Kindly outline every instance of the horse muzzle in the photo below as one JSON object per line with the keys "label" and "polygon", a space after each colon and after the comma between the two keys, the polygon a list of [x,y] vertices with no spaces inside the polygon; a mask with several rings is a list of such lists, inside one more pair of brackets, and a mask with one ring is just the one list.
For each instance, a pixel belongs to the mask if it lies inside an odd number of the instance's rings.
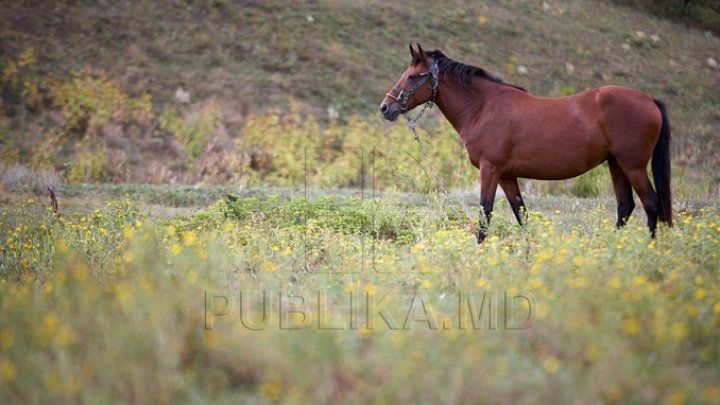
{"label": "horse muzzle", "polygon": [[401,112],[401,108],[400,108],[399,104],[395,103],[391,104],[382,103],[380,107],[380,112],[386,120],[393,121],[397,120]]}

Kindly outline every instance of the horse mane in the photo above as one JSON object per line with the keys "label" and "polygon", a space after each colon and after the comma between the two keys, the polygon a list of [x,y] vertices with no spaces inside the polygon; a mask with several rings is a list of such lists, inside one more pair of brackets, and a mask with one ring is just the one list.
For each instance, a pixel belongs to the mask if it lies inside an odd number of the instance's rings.
{"label": "horse mane", "polygon": [[459,84],[465,87],[470,87],[472,77],[478,77],[499,84],[512,87],[527,93],[526,88],[506,83],[500,78],[489,73],[485,70],[481,68],[461,63],[454,60],[448,57],[439,50],[427,52],[427,55],[435,60],[438,65],[440,75],[441,74],[449,75],[452,78]]}

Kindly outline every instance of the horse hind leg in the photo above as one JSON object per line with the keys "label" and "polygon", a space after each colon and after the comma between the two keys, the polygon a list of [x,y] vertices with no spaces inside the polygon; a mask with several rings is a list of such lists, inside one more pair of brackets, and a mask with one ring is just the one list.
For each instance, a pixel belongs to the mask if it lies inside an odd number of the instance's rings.
{"label": "horse hind leg", "polygon": [[522,227],[527,221],[527,214],[524,202],[521,195],[517,178],[501,178],[499,183],[505,195],[518,222]]}
{"label": "horse hind leg", "polygon": [[658,218],[659,202],[659,198],[652,186],[649,179],[645,168],[638,168],[640,169],[625,170],[624,172],[640,199],[647,216],[647,224],[651,234],[654,239]]}
{"label": "horse hind leg", "polygon": [[635,208],[635,204],[632,192],[632,186],[629,180],[615,159],[612,156],[608,161],[610,171],[617,204],[617,221],[616,226],[620,228],[626,225],[629,218]]}

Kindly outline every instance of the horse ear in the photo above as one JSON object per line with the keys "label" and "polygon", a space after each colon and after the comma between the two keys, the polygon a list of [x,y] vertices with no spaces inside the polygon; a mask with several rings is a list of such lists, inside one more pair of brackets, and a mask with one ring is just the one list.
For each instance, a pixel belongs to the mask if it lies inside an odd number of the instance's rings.
{"label": "horse ear", "polygon": [[416,43],[417,48],[417,52],[416,56],[419,63],[420,62],[426,63],[428,57],[426,52],[424,51],[419,43]]}
{"label": "horse ear", "polygon": [[416,65],[421,63],[426,60],[427,57],[422,48],[420,48],[419,44],[417,44],[418,48],[418,50],[413,49],[413,47],[411,43],[410,45],[409,45],[412,58],[412,65]]}

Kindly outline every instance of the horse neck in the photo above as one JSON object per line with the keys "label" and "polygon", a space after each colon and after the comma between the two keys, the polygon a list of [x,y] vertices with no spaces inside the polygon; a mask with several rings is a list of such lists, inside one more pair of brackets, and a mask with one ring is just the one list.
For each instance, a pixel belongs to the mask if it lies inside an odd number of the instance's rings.
{"label": "horse neck", "polygon": [[480,78],[474,78],[470,86],[463,86],[453,80],[442,78],[440,81],[438,95],[436,104],[446,118],[453,126],[458,133],[463,137],[463,128],[469,126],[476,119],[480,117],[489,104],[493,102],[498,92],[502,90],[503,85]]}

